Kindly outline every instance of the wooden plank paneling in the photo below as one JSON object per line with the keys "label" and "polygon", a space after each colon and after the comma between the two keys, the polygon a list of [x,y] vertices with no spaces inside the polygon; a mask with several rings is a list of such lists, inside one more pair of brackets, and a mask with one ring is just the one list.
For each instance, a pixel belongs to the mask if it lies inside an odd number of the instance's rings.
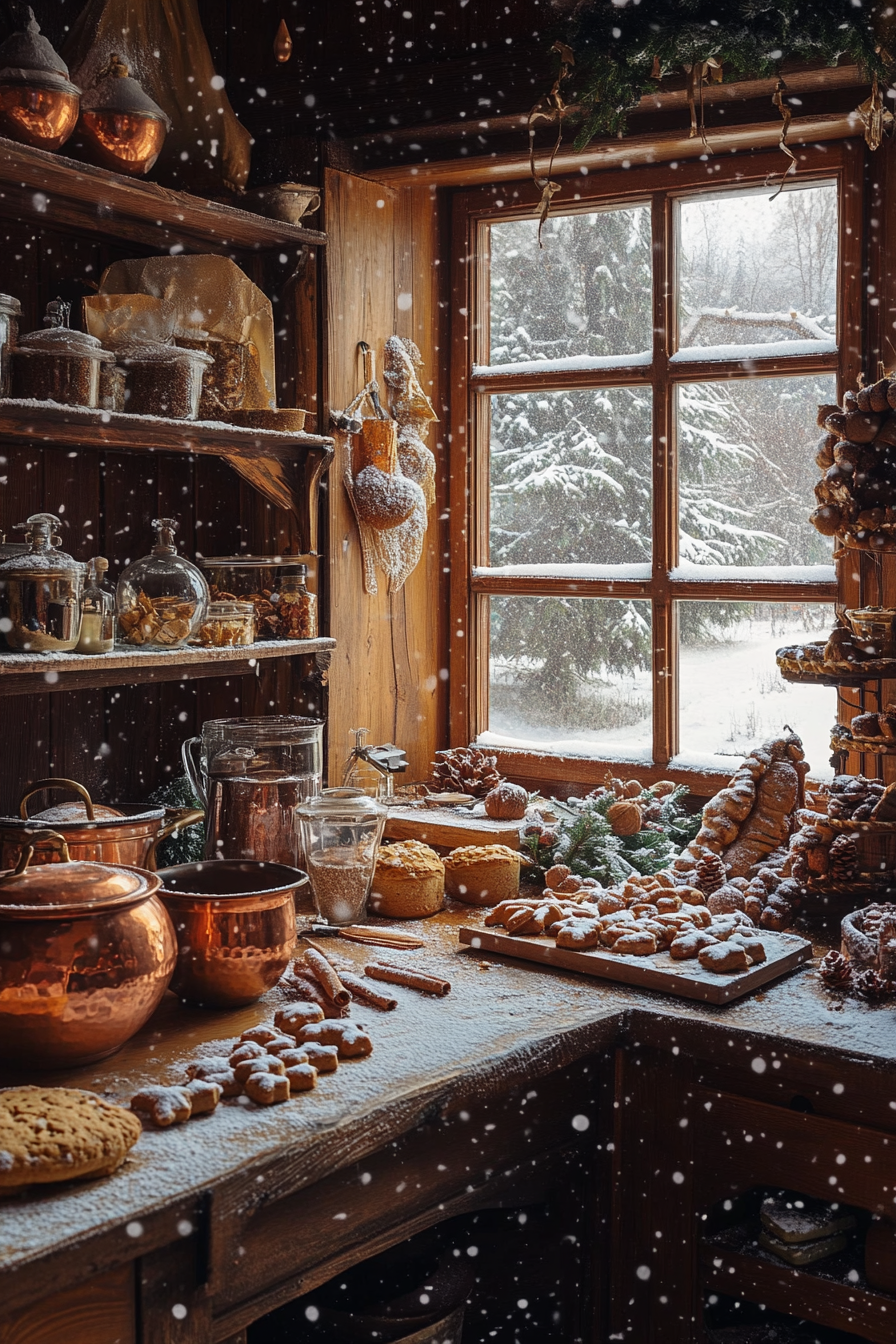
{"label": "wooden plank paneling", "polygon": [[0,1324],[0,1344],[136,1344],[134,1266],[128,1264],[61,1292],[49,1295],[6,1322]]}
{"label": "wooden plank paneling", "polygon": [[[331,672],[329,755],[331,781],[338,779],[350,747],[350,729],[369,727],[372,741],[395,741],[409,753],[408,779],[425,778],[438,740],[440,647],[438,589],[440,564],[438,511],[432,510],[423,560],[398,594],[389,596],[383,575],[377,574],[378,594],[364,593],[359,532],[342,480],[352,446],[345,435],[337,435],[337,456],[331,471],[329,492],[330,632],[337,641]],[[412,335],[421,350],[430,379],[438,353],[436,334],[435,207],[427,191],[410,192],[405,199],[375,183],[328,169],[326,177],[326,223],[334,242],[327,259],[326,308],[328,316],[327,391],[330,407],[342,409],[362,386],[363,374],[357,343],[365,339],[374,349],[381,382],[384,340],[393,333]],[[429,441],[439,454],[438,432]]]}

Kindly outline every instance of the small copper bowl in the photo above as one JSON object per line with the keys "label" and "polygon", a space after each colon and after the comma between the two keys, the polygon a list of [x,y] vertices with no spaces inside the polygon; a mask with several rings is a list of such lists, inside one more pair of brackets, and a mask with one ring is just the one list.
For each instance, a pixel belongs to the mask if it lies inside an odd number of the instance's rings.
{"label": "small copper bowl", "polygon": [[278,982],[289,962],[296,941],[295,894],[309,883],[306,873],[286,865],[246,860],[208,860],[159,870],[163,885],[159,893],[174,923],[178,946],[178,957],[170,988],[184,1000],[208,1007],[228,1008],[252,1003]]}

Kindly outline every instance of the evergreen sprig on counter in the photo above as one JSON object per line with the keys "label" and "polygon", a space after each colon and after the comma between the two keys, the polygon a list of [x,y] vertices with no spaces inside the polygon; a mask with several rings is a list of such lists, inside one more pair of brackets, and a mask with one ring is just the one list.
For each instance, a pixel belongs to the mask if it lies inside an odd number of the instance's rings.
{"label": "evergreen sprig on counter", "polygon": [[578,0],[562,38],[574,51],[577,65],[572,97],[586,107],[575,146],[580,149],[597,134],[623,135],[628,113],[645,93],[656,92],[658,80],[710,62],[709,77],[726,80],[767,77],[777,74],[783,61],[796,59],[833,65],[844,55],[863,67],[868,76],[886,80],[893,66],[886,48],[893,25],[886,3],[858,5],[852,0],[731,0],[724,6],[713,0],[632,0]]}
{"label": "evergreen sprig on counter", "polygon": [[607,814],[621,802],[620,795],[611,787],[596,790],[583,798],[571,798],[564,802],[550,798],[550,808],[558,821],[527,827],[523,842],[524,853],[544,871],[556,864],[565,864],[577,876],[595,878],[606,886],[633,876],[653,874],[665,868],[694,836],[700,824],[701,814],[688,815],[681,802],[688,793],[687,786],[681,785],[660,796],[648,788],[624,799],[640,807],[643,819],[641,829],[625,835],[616,834]]}

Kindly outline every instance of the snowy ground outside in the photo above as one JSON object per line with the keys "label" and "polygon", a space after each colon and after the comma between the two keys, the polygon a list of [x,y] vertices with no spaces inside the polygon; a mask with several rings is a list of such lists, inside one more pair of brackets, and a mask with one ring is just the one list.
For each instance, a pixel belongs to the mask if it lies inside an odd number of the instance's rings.
{"label": "snowy ground outside", "polygon": [[[829,734],[836,717],[836,692],[833,688],[785,683],[776,669],[775,650],[783,645],[822,637],[820,630],[808,629],[797,614],[790,623],[778,617],[773,631],[768,619],[744,621],[730,631],[726,640],[708,647],[683,647],[681,654],[680,721],[681,754],[676,765],[726,770],[757,744],[778,733],[786,723],[801,736],[814,779],[831,778]],[[636,761],[651,759],[650,676],[647,672],[616,681],[615,690],[635,704],[641,699],[648,708],[638,722],[623,727],[598,730],[557,728],[546,721],[545,705],[532,702],[531,712],[491,710],[489,730],[480,736],[481,743]]]}

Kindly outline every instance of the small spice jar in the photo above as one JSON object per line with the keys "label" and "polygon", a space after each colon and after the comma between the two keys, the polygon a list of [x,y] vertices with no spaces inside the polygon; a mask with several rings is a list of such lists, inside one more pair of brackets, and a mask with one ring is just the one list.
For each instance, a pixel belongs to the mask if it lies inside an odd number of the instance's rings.
{"label": "small spice jar", "polygon": [[206,575],[213,601],[240,600],[253,603],[255,612],[256,640],[274,639],[280,637],[280,615],[276,600],[283,573],[294,574],[299,564],[293,556],[265,556],[243,554],[235,556],[204,557],[200,563]]}
{"label": "small spice jar", "polygon": [[351,924],[364,918],[386,816],[386,808],[357,789],[349,788],[329,788],[297,809],[307,872],[311,881],[315,911],[328,923],[338,925]]}
{"label": "small spice jar", "polygon": [[104,364],[115,363],[115,354],[102,349],[99,339],[67,327],[70,305],[58,299],[47,305],[43,329],[26,334],[11,352],[11,389],[13,397],[95,408],[99,405],[100,369]]}
{"label": "small spice jar", "polygon": [[316,595],[311,593],[306,586],[307,566],[297,565],[295,574],[282,577],[276,597],[277,610],[280,618],[279,633],[281,638],[300,640],[315,638],[317,634],[317,622]]}
{"label": "small spice jar", "polygon": [[207,614],[197,633],[197,642],[202,645],[212,647],[230,647],[251,645],[255,640],[255,609],[252,602],[231,601],[213,601],[209,603]]}
{"label": "small spice jar", "polygon": [[0,293],[0,396],[5,397],[10,395],[10,375],[11,351],[16,346],[18,338],[18,320],[21,315],[21,304],[15,297]]}
{"label": "small spice jar", "polygon": [[117,352],[127,374],[127,386],[125,394],[125,409],[130,414],[159,416],[175,419],[194,420],[198,417],[204,372],[213,362],[210,356],[199,350],[187,350],[171,345],[146,342],[124,347]]}
{"label": "small spice jar", "polygon": [[103,557],[96,557],[87,563],[87,582],[82,595],[80,634],[76,652],[89,655],[110,652],[114,649],[115,622],[115,598],[111,591],[103,586],[103,580],[109,566],[108,561]]}

